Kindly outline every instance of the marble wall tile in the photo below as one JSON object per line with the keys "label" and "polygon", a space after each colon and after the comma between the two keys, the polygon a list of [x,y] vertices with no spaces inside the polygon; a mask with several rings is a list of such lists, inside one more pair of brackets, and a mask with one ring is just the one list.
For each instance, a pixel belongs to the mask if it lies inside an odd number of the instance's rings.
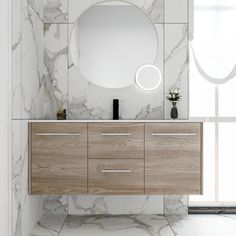
{"label": "marble wall tile", "polygon": [[22,176],[21,178],[22,173],[22,169],[23,159],[21,153],[21,121],[19,120],[14,120],[16,121],[12,121],[12,135],[11,133],[12,139],[11,137],[12,143],[11,165],[12,166],[11,175],[12,186],[11,187],[11,228],[12,236],[21,236],[22,226]]}
{"label": "marble wall tile", "polygon": [[190,0],[165,0],[165,23],[188,23],[188,1]]}
{"label": "marble wall tile", "polygon": [[66,219],[66,215],[44,215],[37,224],[32,231],[30,235],[31,236],[58,236],[65,220]]}
{"label": "marble wall tile", "polygon": [[45,68],[44,75],[44,85],[47,92],[47,96],[44,96],[43,106],[46,112],[48,118],[56,118],[56,113],[61,107],[67,109],[68,85],[68,24],[45,24],[44,45],[44,64]]}
{"label": "marble wall tile", "polygon": [[68,196],[59,196],[53,195],[51,196],[44,196],[43,199],[43,214],[45,215],[49,215],[53,214],[60,215],[68,214]]}
{"label": "marble wall tile", "polygon": [[29,5],[34,12],[43,23],[43,0],[27,0],[28,5]]}
{"label": "marble wall tile", "polygon": [[43,112],[40,101],[43,85],[43,24],[39,17],[31,7],[26,0],[22,0],[22,85],[22,92],[21,96],[22,102],[22,118],[26,119],[31,118],[39,118]]}
{"label": "marble wall tile", "polygon": [[112,101],[115,97],[120,100],[120,119],[163,119],[163,108],[162,104],[163,98],[163,93],[162,86],[155,92],[151,93],[140,91],[135,85],[127,88],[121,89],[111,90],[99,87],[95,85],[90,83],[80,74],[70,67],[69,71],[69,78],[70,82],[69,87],[69,119],[112,119]]}
{"label": "marble wall tile", "polygon": [[[146,92],[138,88],[135,84],[129,87],[120,89],[108,89],[97,86],[91,83],[80,73],[79,69],[73,64],[69,53],[69,107],[68,107],[70,119],[112,119],[112,100],[115,98],[120,99],[120,119],[163,119],[163,84],[155,91]],[[163,73],[163,62],[164,58],[163,45],[163,25],[156,25],[158,36],[159,49],[155,63]],[[71,24],[69,30],[69,36],[73,27]]]}
{"label": "marble wall tile", "polygon": [[[43,45],[42,37],[40,38],[39,31],[43,29],[43,24],[40,18],[40,14],[42,13],[43,6],[40,1],[28,0],[13,0],[12,9],[12,30],[13,34],[12,41],[12,109],[12,153],[11,157],[12,185],[12,228],[11,236],[18,236],[27,235],[41,216],[42,208],[39,197],[29,197],[28,192],[28,134],[27,121],[23,120],[26,117],[30,117],[31,109],[27,110],[23,109],[22,102],[27,100],[30,96],[31,90],[36,91],[34,86],[31,88],[27,87],[27,83],[35,85],[33,75],[39,76],[38,75],[39,70],[35,70],[35,68],[40,69],[40,64],[42,64],[39,58],[36,59],[37,55],[42,55],[42,50],[33,43],[37,41],[39,45]],[[37,93],[31,96],[37,96]],[[24,105],[29,103],[27,101]],[[41,35],[43,36],[43,30]]]}
{"label": "marble wall tile", "polygon": [[68,213],[76,215],[88,215],[93,214],[91,215],[102,214],[164,214],[163,207],[163,196],[69,196],[68,207]]}
{"label": "marble wall tile", "polygon": [[[181,89],[182,97],[181,101],[177,105],[179,113],[179,119],[188,119],[188,75],[189,68],[188,45],[188,24],[166,24],[165,27],[165,97],[168,93],[169,88],[177,86]],[[170,102],[165,100],[165,119],[170,119],[170,111],[172,106]]]}
{"label": "marble wall tile", "polygon": [[14,26],[14,30],[12,30],[12,118],[15,119],[20,119],[21,115],[21,46],[22,42],[21,23],[21,0],[12,0],[12,25]]}
{"label": "marble wall tile", "polygon": [[28,122],[25,120],[13,120],[12,123],[12,215],[12,221],[11,219],[12,227],[12,236],[21,236],[28,235],[42,215],[42,199],[38,196],[32,196],[28,195]]}
{"label": "marble wall tile", "polygon": [[119,216],[90,216],[82,217],[72,216],[68,216],[62,229],[60,233],[61,236],[76,235],[87,236],[98,235],[96,236],[108,235],[112,235],[121,236],[125,235],[134,236],[146,236],[150,235],[169,236],[174,236],[174,235],[165,217],[154,215],[128,215],[126,216],[123,215]]}
{"label": "marble wall tile", "polygon": [[[154,24],[163,23],[164,21],[164,0],[143,0],[142,6],[141,9],[143,9],[146,14],[150,17]],[[135,0],[133,0],[129,2],[132,2],[133,4],[137,4]]]}
{"label": "marble wall tile", "polygon": [[167,215],[179,215],[183,216],[188,214],[188,197],[186,196],[177,196],[171,195],[173,196],[164,196],[164,214]]}
{"label": "marble wall tile", "polygon": [[[126,2],[128,2],[140,8],[152,19],[153,23],[157,24],[158,23],[163,23],[164,15],[164,0],[126,0]],[[98,3],[102,1],[98,0],[80,0],[82,1],[74,0],[68,0],[69,2],[69,23],[74,23],[84,11],[93,5]]]}
{"label": "marble wall tile", "polygon": [[68,0],[44,0],[44,23],[67,23],[68,19]]}
{"label": "marble wall tile", "polygon": [[23,120],[21,121],[22,125],[22,129],[21,127],[22,132],[21,137],[21,149],[23,162],[22,173],[22,236],[27,235],[30,233],[42,215],[43,204],[43,200],[42,197],[28,194],[28,122],[27,120]]}

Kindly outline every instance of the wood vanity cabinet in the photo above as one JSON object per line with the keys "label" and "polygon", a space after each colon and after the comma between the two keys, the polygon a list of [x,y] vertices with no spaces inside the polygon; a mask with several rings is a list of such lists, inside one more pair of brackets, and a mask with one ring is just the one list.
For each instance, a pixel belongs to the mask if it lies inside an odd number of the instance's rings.
{"label": "wood vanity cabinet", "polygon": [[177,195],[202,194],[202,123],[178,122],[157,122],[153,123],[149,122],[132,122],[128,123],[122,122],[44,122],[30,122],[29,127],[29,193],[38,195],[65,194],[71,195],[75,194],[106,195],[141,195],[145,194],[154,195]]}
{"label": "wood vanity cabinet", "polygon": [[88,185],[88,193],[93,195],[98,194],[108,195],[111,194],[115,195],[128,194],[144,194],[144,123],[90,123],[88,126],[88,156],[89,160]]}
{"label": "wood vanity cabinet", "polygon": [[87,194],[87,123],[30,123],[29,127],[30,147],[29,152],[30,156],[29,183],[29,192],[32,194]]}
{"label": "wood vanity cabinet", "polygon": [[89,165],[88,184],[89,194],[94,195],[98,194],[101,195],[122,195],[120,194],[129,195],[135,195],[144,194],[144,159],[89,159]]}
{"label": "wood vanity cabinet", "polygon": [[145,127],[145,194],[181,195],[200,194],[202,193],[202,123],[148,123]]}
{"label": "wood vanity cabinet", "polygon": [[105,158],[109,159],[118,158],[144,158],[144,123],[89,123],[88,126],[88,158],[100,158],[104,159]]}

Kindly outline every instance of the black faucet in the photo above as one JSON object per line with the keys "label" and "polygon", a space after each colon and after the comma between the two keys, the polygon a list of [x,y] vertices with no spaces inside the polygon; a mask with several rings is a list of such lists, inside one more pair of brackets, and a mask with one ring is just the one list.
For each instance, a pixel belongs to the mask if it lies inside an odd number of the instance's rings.
{"label": "black faucet", "polygon": [[119,99],[113,99],[113,120],[119,120]]}

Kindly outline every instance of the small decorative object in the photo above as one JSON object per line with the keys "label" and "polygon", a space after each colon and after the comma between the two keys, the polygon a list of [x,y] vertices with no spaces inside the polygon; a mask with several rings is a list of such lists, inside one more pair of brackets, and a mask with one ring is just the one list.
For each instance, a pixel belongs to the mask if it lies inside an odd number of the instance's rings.
{"label": "small decorative object", "polygon": [[66,110],[62,107],[64,107],[64,96],[58,96],[56,97],[55,95],[55,99],[57,104],[57,119],[60,120],[65,120],[66,118]]}
{"label": "small decorative object", "polygon": [[176,106],[177,106],[177,102],[172,102],[173,108],[172,106],[171,113],[171,119],[178,119],[178,110]]}
{"label": "small decorative object", "polygon": [[169,91],[169,95],[165,98],[171,102],[172,102],[173,108],[172,106],[171,113],[171,119],[177,119],[178,117],[178,115],[177,102],[180,101],[181,98],[180,89],[177,87],[173,88],[172,87]]}
{"label": "small decorative object", "polygon": [[63,110],[58,110],[57,113],[57,120],[63,120],[64,118],[63,117],[64,115]]}
{"label": "small decorative object", "polygon": [[63,120],[66,120],[67,119],[66,114],[66,109],[64,109],[63,112]]}
{"label": "small decorative object", "polygon": [[113,99],[113,120],[118,120],[119,118],[119,99]]}
{"label": "small decorative object", "polygon": [[54,78],[51,80],[48,79],[51,77],[51,76],[49,68],[48,69],[45,65],[44,70],[44,77],[49,78],[45,81],[49,81],[52,83],[47,84],[50,96],[51,97],[53,98],[56,106],[56,110],[57,120],[66,120],[66,109],[64,109],[65,99],[65,97],[61,91],[58,86],[58,80],[55,78]]}

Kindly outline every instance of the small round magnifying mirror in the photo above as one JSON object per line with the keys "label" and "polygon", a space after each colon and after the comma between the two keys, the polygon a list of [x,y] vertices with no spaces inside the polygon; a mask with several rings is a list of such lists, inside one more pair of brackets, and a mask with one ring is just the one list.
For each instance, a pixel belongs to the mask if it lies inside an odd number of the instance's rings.
{"label": "small round magnifying mirror", "polygon": [[135,77],[135,81],[138,86],[139,87],[144,90],[149,91],[157,89],[160,85],[162,81],[162,76],[160,70],[156,66],[149,64],[148,64],[141,66],[137,71]]}

